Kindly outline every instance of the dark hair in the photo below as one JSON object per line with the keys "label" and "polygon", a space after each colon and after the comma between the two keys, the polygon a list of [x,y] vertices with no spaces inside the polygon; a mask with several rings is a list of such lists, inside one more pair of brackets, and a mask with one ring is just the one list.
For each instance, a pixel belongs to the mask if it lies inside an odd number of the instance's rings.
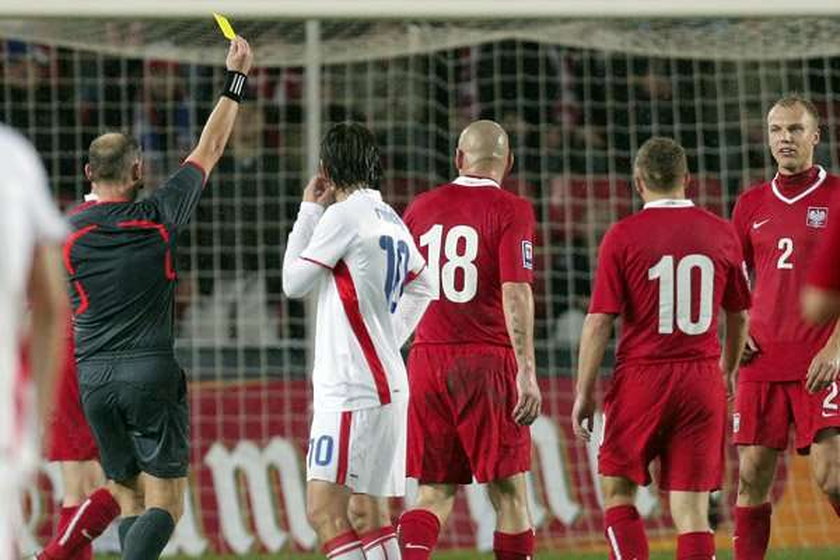
{"label": "dark hair", "polygon": [[777,107],[791,108],[797,105],[802,106],[805,110],[815,121],[817,128],[819,128],[821,124],[821,117],[817,108],[811,101],[797,92],[792,92],[777,100],[770,109]]}
{"label": "dark hair", "polygon": [[687,158],[684,150],[674,139],[663,137],[654,137],[649,139],[639,148],[635,160],[635,165],[645,182],[648,189],[655,192],[664,193],[672,191],[679,186],[681,179],[687,174]]}
{"label": "dark hair", "polygon": [[323,167],[330,181],[340,190],[361,186],[372,188],[378,188],[382,173],[380,154],[374,134],[361,124],[353,122],[344,122],[332,126],[327,132],[322,140],[320,156]]}
{"label": "dark hair", "polygon": [[116,133],[108,133],[101,135],[92,141],[89,148],[88,162],[90,166],[92,182],[119,183],[130,180],[131,165],[136,162],[140,155],[140,150],[138,142],[128,134],[118,132]]}

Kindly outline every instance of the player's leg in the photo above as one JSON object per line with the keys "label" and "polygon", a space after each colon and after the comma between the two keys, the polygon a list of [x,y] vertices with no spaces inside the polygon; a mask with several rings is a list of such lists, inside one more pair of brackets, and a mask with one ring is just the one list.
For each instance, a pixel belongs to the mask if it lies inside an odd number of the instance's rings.
{"label": "player's leg", "polygon": [[527,485],[524,473],[519,473],[510,477],[490,482],[487,487],[490,500],[496,512],[497,518],[493,546],[495,557],[502,560],[527,560],[533,556],[535,545],[535,537],[527,500]]}
{"label": "player's leg", "polygon": [[139,487],[130,488],[124,499],[137,503],[141,491],[143,495],[144,510],[139,516],[129,515],[136,518],[125,533],[122,545],[122,560],[154,560],[158,558],[168,542],[183,511],[184,494],[187,482],[186,477],[162,478],[145,473],[139,476]]}
{"label": "player's leg", "polygon": [[664,426],[660,456],[660,488],[669,492],[671,512],[677,531],[677,560],[713,560],[715,556],[715,544],[709,521],[709,494],[722,487],[723,480],[726,428],[727,424],[726,391],[717,361],[709,360],[671,365],[671,373],[677,381],[670,396],[670,404]]}
{"label": "player's leg", "polygon": [[473,477],[469,461],[460,439],[452,400],[447,387],[446,372],[450,371],[452,361],[460,358],[455,349],[447,347],[434,348],[414,347],[408,361],[410,392],[408,419],[407,475],[420,481],[416,503],[401,515],[398,524],[398,535],[403,558],[409,560],[424,560],[429,558],[437,544],[441,526],[445,524],[452,510],[458,484],[469,484]]}
{"label": "player's leg", "polygon": [[446,522],[453,508],[458,485],[446,483],[421,483],[418,488],[417,500],[412,508],[401,515],[399,520],[398,531],[401,552],[403,560],[425,560],[430,558],[438,540],[440,529]]}
{"label": "player's leg", "polygon": [[647,560],[649,556],[648,543],[643,523],[635,505],[637,486],[635,482],[623,477],[601,475],[600,482],[604,501],[605,533],[610,549],[610,559],[632,558],[640,560]]}
{"label": "player's leg", "polygon": [[[104,475],[98,461],[59,461],[63,490],[62,503],[54,537],[44,548],[49,548],[64,535],[70,523],[78,511],[80,506],[88,496],[104,483]],[[89,560],[92,556],[92,546],[88,543],[78,551],[74,551],[70,557],[76,560]]]}
{"label": "player's leg", "polygon": [[669,491],[670,512],[678,533],[677,550],[677,560],[714,560],[715,556],[714,535],[710,527],[708,519],[709,501],[709,492]]}
{"label": "player's leg", "polygon": [[811,456],[812,468],[817,485],[826,496],[840,518],[840,428],[827,428],[818,432],[811,447]]}
{"label": "player's leg", "polygon": [[836,513],[840,518],[840,383],[834,382],[825,389],[814,394],[808,393],[803,384],[800,388],[800,397],[799,402],[803,406],[795,408],[797,440],[797,450],[803,451],[806,446],[810,446],[811,466],[817,485],[826,496]]}
{"label": "player's leg", "polygon": [[772,508],[770,501],[770,492],[775,475],[779,452],[787,448],[790,425],[793,421],[791,403],[785,385],[796,385],[783,383],[738,381],[733,422],[734,442],[738,447],[739,457],[739,473],[738,490],[734,515],[734,529],[733,534],[735,555],[740,560],[764,559],[769,542]]}
{"label": "player's leg", "polygon": [[504,348],[487,348],[472,352],[473,368],[458,368],[451,372],[447,381],[458,420],[458,434],[467,455],[476,480],[487,483],[491,501],[497,512],[497,523],[494,538],[494,552],[497,559],[523,559],[533,556],[535,544],[534,532],[527,503],[525,474],[531,467],[531,443],[529,427],[517,424],[513,419],[513,410],[518,398],[516,383],[517,366],[512,351]]}
{"label": "player's leg", "polygon": [[[127,479],[137,475],[137,468],[131,457],[130,441],[120,421],[119,414],[113,406],[113,394],[108,384],[99,382],[106,374],[101,370],[108,367],[100,364],[88,364],[79,368],[80,384],[85,415],[89,423],[101,455],[102,467],[108,479]],[[38,557],[44,559],[67,559],[74,558],[105,530],[120,513],[119,503],[108,488],[101,487],[89,493],[79,504],[78,508],[68,522],[66,528],[49,543]],[[96,384],[85,384],[87,378],[98,380]]]}
{"label": "player's leg", "polygon": [[400,557],[399,546],[397,541],[395,529],[391,521],[389,503],[387,498],[374,497],[366,494],[355,493],[351,495],[348,511],[348,516],[352,527],[361,540],[366,558],[378,560],[393,560]]}
{"label": "player's leg", "polygon": [[324,554],[331,560],[355,560],[365,558],[361,542],[358,536],[351,526],[348,514],[351,491],[348,487],[323,480],[309,480],[307,484],[307,517],[310,524],[317,534],[322,545]]}

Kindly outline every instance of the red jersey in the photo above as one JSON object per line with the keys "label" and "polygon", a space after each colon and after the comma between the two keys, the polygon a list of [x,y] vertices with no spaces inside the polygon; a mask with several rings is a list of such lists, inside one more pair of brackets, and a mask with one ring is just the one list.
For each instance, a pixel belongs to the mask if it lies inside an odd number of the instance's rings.
{"label": "red jersey", "polygon": [[840,214],[840,190],[834,196],[829,212],[832,218],[823,234],[817,248],[815,256],[812,260],[807,280],[807,284],[826,290],[840,292],[840,244],[840,219],[836,219]]}
{"label": "red jersey", "polygon": [[812,358],[825,344],[833,329],[833,325],[815,326],[804,321],[801,314],[800,297],[810,266],[814,262],[817,243],[828,225],[830,201],[840,185],[840,177],[829,175],[822,167],[816,166],[807,171],[793,176],[776,176],[772,181],[760,184],[742,193],[736,204],[732,219],[742,244],[748,269],[754,274],[753,308],[750,314],[750,332],[761,353],[758,358],[740,370],[740,378],[749,381],[790,381],[804,378]]}
{"label": "red jersey", "polygon": [[531,282],[533,274],[533,240],[535,223],[533,209],[527,200],[501,189],[497,183],[489,179],[462,176],[451,183],[442,185],[416,197],[405,212],[404,219],[428,265],[436,293],[415,333],[414,344],[481,344],[510,346],[502,305],[501,285],[506,282]]}
{"label": "red jersey", "polygon": [[621,334],[617,351],[617,365],[672,362],[720,357],[720,350],[717,329],[717,317],[720,306],[731,312],[742,311],[750,306],[749,286],[744,270],[740,245],[731,224],[707,211],[695,207],[690,200],[662,200],[646,204],[642,211],[618,222],[607,232],[600,246],[590,313],[621,314]]}

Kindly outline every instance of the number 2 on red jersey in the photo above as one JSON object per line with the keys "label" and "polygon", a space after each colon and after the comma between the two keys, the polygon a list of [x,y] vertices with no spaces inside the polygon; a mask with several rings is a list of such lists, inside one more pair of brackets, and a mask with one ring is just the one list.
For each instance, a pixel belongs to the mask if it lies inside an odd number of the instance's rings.
{"label": "number 2 on red jersey", "polygon": [[[420,247],[428,247],[427,260],[428,269],[433,287],[433,300],[439,300],[442,292],[446,300],[455,303],[467,303],[475,298],[478,288],[478,270],[474,262],[478,253],[479,235],[475,228],[465,225],[455,225],[445,232],[443,224],[435,224],[420,236]],[[458,270],[462,270],[460,286],[456,279]],[[441,262],[441,252],[446,260]]]}

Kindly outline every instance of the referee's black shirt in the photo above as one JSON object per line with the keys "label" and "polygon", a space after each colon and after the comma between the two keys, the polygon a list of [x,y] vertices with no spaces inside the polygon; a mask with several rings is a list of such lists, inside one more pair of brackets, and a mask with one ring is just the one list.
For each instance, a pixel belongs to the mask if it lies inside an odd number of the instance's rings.
{"label": "referee's black shirt", "polygon": [[70,296],[73,309],[76,359],[80,361],[96,356],[134,356],[172,353],[174,340],[174,298],[176,281],[175,256],[179,228],[188,223],[197,205],[204,185],[205,173],[197,166],[188,162],[177,171],[147,199],[137,202],[87,202],[75,208],[69,215],[72,231],[64,246],[64,262],[70,281]]}

